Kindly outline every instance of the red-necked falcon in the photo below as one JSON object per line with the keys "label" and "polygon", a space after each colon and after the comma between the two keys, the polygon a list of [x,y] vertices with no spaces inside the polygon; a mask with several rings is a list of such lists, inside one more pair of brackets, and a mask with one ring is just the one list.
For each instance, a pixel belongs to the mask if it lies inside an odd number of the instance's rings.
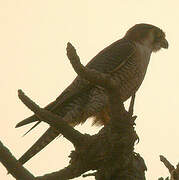
{"label": "red-necked falcon", "polygon": [[[105,48],[94,57],[87,65],[88,68],[94,69],[100,72],[109,74],[115,79],[116,77],[120,90],[121,98],[124,102],[133,95],[137,91],[141,84],[145,76],[152,52],[156,52],[163,48],[168,49],[168,43],[165,37],[165,33],[159,28],[153,25],[147,24],[136,24],[126,32],[125,36],[122,39],[118,40]],[[83,123],[90,117],[94,117],[94,124],[98,124],[105,125],[110,119],[109,115],[108,100],[105,90],[101,87],[96,86],[81,78],[78,75],[73,82],[63,91],[57,99],[44,108],[62,117],[66,121],[73,126]],[[37,141],[19,160],[23,164],[40,151],[48,144],[60,134],[54,127],[49,127],[48,129]],[[37,116],[34,115],[18,123],[16,127],[19,127],[24,125],[35,121],[39,121]]]}

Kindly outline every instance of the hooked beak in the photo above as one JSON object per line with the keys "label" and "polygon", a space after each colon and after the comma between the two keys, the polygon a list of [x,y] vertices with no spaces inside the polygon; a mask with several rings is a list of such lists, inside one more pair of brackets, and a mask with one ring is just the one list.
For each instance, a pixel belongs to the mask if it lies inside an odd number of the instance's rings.
{"label": "hooked beak", "polygon": [[161,43],[161,47],[167,49],[168,49],[169,45],[167,40],[165,38]]}

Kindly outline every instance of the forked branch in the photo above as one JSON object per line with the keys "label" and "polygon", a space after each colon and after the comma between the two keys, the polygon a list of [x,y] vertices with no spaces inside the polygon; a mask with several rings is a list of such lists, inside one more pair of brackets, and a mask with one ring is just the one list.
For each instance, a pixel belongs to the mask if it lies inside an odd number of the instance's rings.
{"label": "forked branch", "polygon": [[136,117],[132,117],[133,113],[134,97],[133,97],[130,105],[129,112],[126,111],[122,102],[120,99],[120,95],[118,89],[118,83],[111,79],[109,74],[100,73],[94,70],[86,68],[82,65],[74,47],[68,42],[67,49],[67,55],[75,71],[83,78],[94,84],[105,88],[108,94],[110,110],[110,122],[96,134],[92,136],[82,134],[70,126],[60,117],[48,111],[41,108],[37,105],[19,89],[18,93],[19,97],[23,103],[37,115],[41,120],[46,122],[57,129],[66,138],[74,144],[75,150],[70,155],[71,159],[68,166],[62,170],[39,177],[36,177],[37,180],[58,180],[56,179],[65,180],[75,178],[90,170],[96,170],[95,176],[96,180],[124,180],[122,179],[131,180],[144,180],[146,167],[142,158],[134,152],[134,145],[138,137],[134,129],[134,121]]}

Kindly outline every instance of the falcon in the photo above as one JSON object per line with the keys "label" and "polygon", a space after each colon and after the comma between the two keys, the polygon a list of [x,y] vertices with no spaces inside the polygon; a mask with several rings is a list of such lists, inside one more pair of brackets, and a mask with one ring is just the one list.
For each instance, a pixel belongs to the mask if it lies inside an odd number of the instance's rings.
{"label": "falcon", "polygon": [[[165,33],[159,28],[153,25],[141,23],[143,24],[136,24],[128,30],[122,39],[118,40],[102,50],[86,65],[89,68],[94,69],[100,72],[109,74],[118,84],[121,96],[120,98],[123,102],[130,98],[139,88],[144,79],[150,59],[152,52],[156,52],[163,48],[168,49],[168,43],[165,37]],[[110,119],[109,113],[108,96],[103,88],[92,84],[85,80],[77,76],[73,82],[51,103],[44,108],[60,116],[71,125],[73,126],[84,123],[89,117],[93,117],[93,124],[106,125]],[[23,156],[18,161],[23,164],[40,151],[59,135],[59,132],[53,127],[49,127],[47,130]],[[33,115],[27,118],[16,125],[18,127],[37,121],[37,124],[33,128],[40,122],[37,116]]]}

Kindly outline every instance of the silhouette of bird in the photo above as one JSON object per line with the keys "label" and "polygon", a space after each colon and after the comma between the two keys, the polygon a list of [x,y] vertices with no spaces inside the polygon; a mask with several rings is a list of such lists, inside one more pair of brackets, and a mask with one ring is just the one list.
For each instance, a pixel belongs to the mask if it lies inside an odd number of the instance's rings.
{"label": "silhouette of bird", "polygon": [[[165,37],[165,33],[159,28],[153,25],[147,24],[137,24],[130,28],[122,39],[118,40],[107,47],[97,54],[87,65],[88,68],[94,69],[100,72],[110,74],[113,79],[116,79],[120,88],[121,100],[125,101],[133,95],[137,91],[141,84],[145,76],[152,52],[156,52],[163,48],[168,49],[168,43]],[[93,117],[95,124],[105,125],[110,119],[109,115],[108,100],[105,90],[101,87],[94,85],[83,79],[77,76],[73,82],[63,91],[57,99],[44,108],[60,116],[71,125],[74,126],[85,122],[89,117]],[[23,164],[40,151],[59,135],[59,132],[53,127],[49,127],[47,130],[37,141],[18,161]],[[33,116],[27,118],[16,125],[16,128],[32,122],[38,121],[35,126],[39,124],[39,120],[37,116],[33,115]]]}

